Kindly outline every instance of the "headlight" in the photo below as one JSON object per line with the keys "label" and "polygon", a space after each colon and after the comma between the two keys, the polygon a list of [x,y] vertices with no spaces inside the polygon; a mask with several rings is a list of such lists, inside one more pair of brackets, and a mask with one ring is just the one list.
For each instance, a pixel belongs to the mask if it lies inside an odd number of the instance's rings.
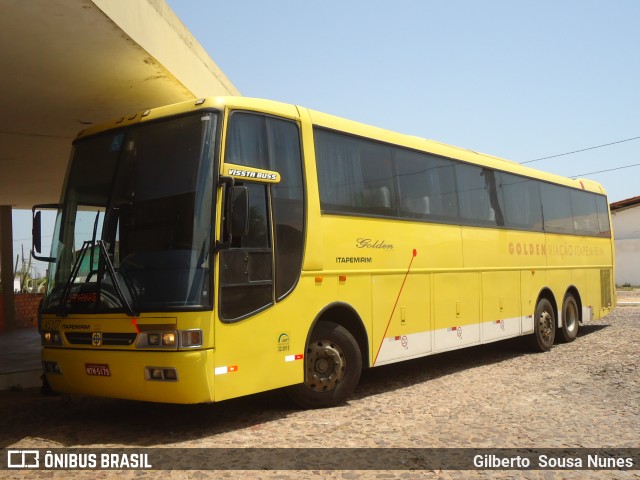
{"label": "headlight", "polygon": [[165,331],[145,332],[141,332],[138,336],[136,343],[136,348],[155,348],[166,349],[189,348],[197,348],[202,347],[203,341],[203,332],[198,328],[193,330]]}
{"label": "headlight", "polygon": [[176,345],[176,337],[175,333],[171,332],[172,333],[166,333],[162,334],[162,345],[165,346],[170,346],[172,347]]}
{"label": "headlight", "polygon": [[55,345],[60,346],[62,345],[62,341],[61,337],[60,332],[56,331],[43,331],[41,335],[42,345],[45,346],[50,346]]}

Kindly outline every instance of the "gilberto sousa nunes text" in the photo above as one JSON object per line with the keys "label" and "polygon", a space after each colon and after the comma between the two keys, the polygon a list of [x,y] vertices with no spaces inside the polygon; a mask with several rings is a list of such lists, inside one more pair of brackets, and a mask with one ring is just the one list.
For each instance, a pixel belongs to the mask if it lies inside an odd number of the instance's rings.
{"label": "gilberto sousa nunes text", "polygon": [[533,459],[526,456],[521,456],[503,457],[492,454],[486,455],[478,455],[474,456],[473,461],[474,467],[481,469],[554,469],[622,469],[634,467],[634,461],[632,457],[608,457],[595,454],[588,454],[585,459],[581,456],[550,456],[545,454],[539,455]]}

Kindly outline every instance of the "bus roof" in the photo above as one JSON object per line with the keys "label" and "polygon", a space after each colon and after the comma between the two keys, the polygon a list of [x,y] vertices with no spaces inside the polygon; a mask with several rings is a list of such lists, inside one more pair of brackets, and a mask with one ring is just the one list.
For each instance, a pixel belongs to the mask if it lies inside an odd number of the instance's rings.
{"label": "bus roof", "polygon": [[476,164],[503,171],[601,194],[606,193],[602,185],[592,180],[580,178],[573,179],[549,173],[522,165],[505,159],[428,139],[399,133],[297,106],[269,100],[235,96],[210,97],[182,102],[135,113],[110,121],[90,126],[78,133],[77,139],[136,124],[199,110],[213,109],[224,110],[242,109],[249,110],[257,110],[264,113],[298,119],[303,111],[307,112],[313,125],[320,127],[371,139],[466,162]]}

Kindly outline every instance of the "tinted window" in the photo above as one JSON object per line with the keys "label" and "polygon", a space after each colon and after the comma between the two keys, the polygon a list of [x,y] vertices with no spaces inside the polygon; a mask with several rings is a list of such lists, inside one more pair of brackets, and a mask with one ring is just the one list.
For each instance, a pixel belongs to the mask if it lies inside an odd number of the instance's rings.
{"label": "tinted window", "polygon": [[461,218],[469,220],[471,224],[490,225],[504,225],[504,222],[500,204],[497,194],[497,190],[494,171],[475,166],[462,163],[455,165],[458,197]]}
{"label": "tinted window", "polygon": [[596,196],[587,192],[576,190],[571,190],[571,201],[574,223],[574,227],[577,234],[597,236],[600,232],[600,229],[596,204]]}
{"label": "tinted window", "polygon": [[433,216],[454,221],[458,216],[458,209],[455,180],[454,165],[451,161],[412,151],[400,149],[395,149],[395,158],[400,196],[400,211],[402,217],[427,218]]}
{"label": "tinted window", "polygon": [[505,226],[509,228],[533,230],[538,231],[542,231],[542,210],[539,187],[539,182],[522,177],[502,172],[497,172],[497,182],[505,218]]}
{"label": "tinted window", "polygon": [[275,236],[276,266],[276,298],[281,299],[296,285],[302,266],[304,234],[304,194],[302,162],[299,132],[297,125],[293,122],[268,116],[239,112],[234,112],[231,117],[227,142],[226,162],[275,171],[281,173],[281,182],[272,186],[272,201]]}
{"label": "tinted window", "polygon": [[379,144],[322,130],[315,130],[316,157],[322,210],[337,212],[352,212],[387,215],[395,214],[395,181],[390,148]]}
{"label": "tinted window", "polygon": [[604,236],[611,237],[611,231],[609,217],[609,206],[606,197],[598,195],[596,197],[596,206],[598,215],[599,231],[599,236]]}
{"label": "tinted window", "polygon": [[273,277],[271,239],[271,230],[269,222],[268,201],[268,186],[252,183],[247,183],[249,202],[249,230],[247,235],[232,238],[231,248],[220,251],[220,283],[221,287],[220,304],[220,316],[226,320],[235,320],[273,304]]}
{"label": "tinted window", "polygon": [[571,203],[571,189],[546,183],[541,183],[540,186],[542,200],[544,224],[544,230],[549,232],[562,233],[566,234],[575,232]]}
{"label": "tinted window", "polygon": [[315,132],[316,156],[322,211],[333,213],[366,214],[468,225],[504,227],[515,229],[595,236],[610,236],[608,209],[605,197],[591,193],[428,154],[317,128]]}
{"label": "tinted window", "polygon": [[276,299],[282,299],[296,284],[302,268],[304,233],[304,197],[302,161],[298,127],[292,122],[270,118],[266,118],[269,147],[269,154],[271,169],[277,171],[281,174],[281,182],[272,186],[272,201],[275,232],[276,267]]}
{"label": "tinted window", "polygon": [[266,131],[266,124],[265,117],[257,115],[240,113],[234,113],[231,118],[228,133],[225,162],[239,165],[243,165],[263,169],[270,169],[270,164],[268,154],[268,145]]}

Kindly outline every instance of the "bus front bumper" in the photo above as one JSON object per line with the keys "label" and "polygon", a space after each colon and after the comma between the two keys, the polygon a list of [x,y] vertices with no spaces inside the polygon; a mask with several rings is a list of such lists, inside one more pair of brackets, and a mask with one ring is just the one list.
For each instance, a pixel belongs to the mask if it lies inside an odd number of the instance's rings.
{"label": "bus front bumper", "polygon": [[88,350],[57,348],[43,348],[42,355],[43,365],[49,384],[54,391],[76,394],[165,403],[201,403],[213,401],[214,354],[212,349],[167,351],[97,350]]}

